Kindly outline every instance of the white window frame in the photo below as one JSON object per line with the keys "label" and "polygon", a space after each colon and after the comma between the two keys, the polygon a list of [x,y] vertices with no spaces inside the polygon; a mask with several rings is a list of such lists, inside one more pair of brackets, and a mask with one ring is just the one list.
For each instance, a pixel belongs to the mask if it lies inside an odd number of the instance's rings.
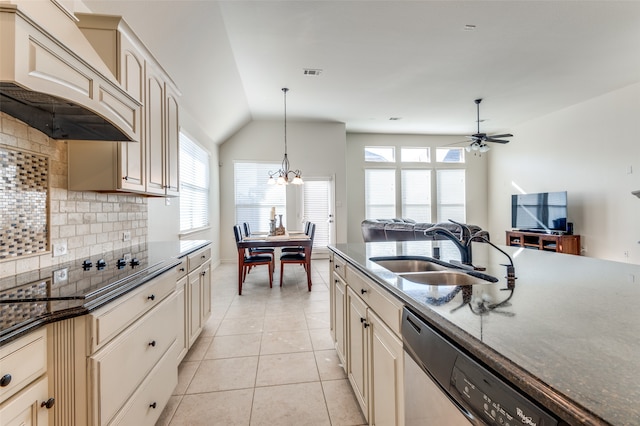
{"label": "white window frame", "polygon": [[179,135],[180,163],[180,235],[196,232],[210,227],[210,203],[209,196],[210,174],[210,153],[195,140],[181,130]]}

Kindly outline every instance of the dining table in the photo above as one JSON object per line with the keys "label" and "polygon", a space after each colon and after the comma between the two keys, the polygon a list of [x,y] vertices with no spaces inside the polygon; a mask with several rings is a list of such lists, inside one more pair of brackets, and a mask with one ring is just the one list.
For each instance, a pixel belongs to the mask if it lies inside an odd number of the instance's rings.
{"label": "dining table", "polygon": [[289,247],[294,246],[303,248],[305,257],[305,267],[307,278],[308,291],[311,291],[312,286],[311,275],[311,254],[312,240],[303,232],[290,232],[283,235],[268,235],[268,233],[253,233],[247,237],[243,237],[241,241],[237,243],[238,251],[238,292],[241,296],[243,274],[242,271],[245,254],[245,250],[253,248],[266,248]]}

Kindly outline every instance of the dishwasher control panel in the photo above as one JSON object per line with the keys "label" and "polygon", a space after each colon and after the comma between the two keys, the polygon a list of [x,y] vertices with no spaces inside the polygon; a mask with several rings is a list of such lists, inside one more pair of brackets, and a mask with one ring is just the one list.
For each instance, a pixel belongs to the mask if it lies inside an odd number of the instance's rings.
{"label": "dishwasher control panel", "polygon": [[450,391],[457,394],[458,399],[488,424],[492,425],[513,426],[518,425],[541,426],[558,426],[557,420],[535,405],[527,398],[512,388],[490,372],[470,359],[463,355],[457,357],[451,376],[451,386]]}

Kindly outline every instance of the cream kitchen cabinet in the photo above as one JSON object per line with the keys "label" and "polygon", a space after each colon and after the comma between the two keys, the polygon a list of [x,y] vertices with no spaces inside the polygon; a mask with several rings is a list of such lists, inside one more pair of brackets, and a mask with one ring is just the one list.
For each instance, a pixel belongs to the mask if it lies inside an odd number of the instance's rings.
{"label": "cream kitchen cabinet", "polygon": [[55,405],[55,399],[49,394],[47,371],[47,345],[46,330],[40,329],[20,338],[0,348],[0,424],[8,426],[28,425],[41,426],[49,424],[49,409]]}
{"label": "cream kitchen cabinet", "polygon": [[121,17],[92,14],[77,14],[79,21],[78,25],[103,60],[126,91],[143,104],[137,122],[140,135],[140,143],[110,143],[83,141],[69,141],[69,188],[73,190],[117,191],[141,193],[154,196],[179,196],[178,164],[179,144],[179,92],[169,76]]}
{"label": "cream kitchen cabinet", "polygon": [[[400,331],[402,303],[388,294],[363,274],[348,266],[343,259],[335,255],[332,262],[332,312],[335,344],[339,354],[342,339],[339,334],[344,330],[344,361],[348,377],[359,404],[370,425],[404,425],[403,349]],[[343,296],[343,290],[346,286],[346,296]]]}
{"label": "cream kitchen cabinet", "polygon": [[182,263],[176,267],[178,278],[176,284],[176,293],[178,301],[178,321],[179,327],[177,340],[178,344],[177,358],[178,362],[182,361],[188,351],[193,345],[211,314],[211,247],[205,247],[181,259]]}
{"label": "cream kitchen cabinet", "polygon": [[330,262],[331,267],[330,274],[330,329],[336,351],[344,369],[347,369],[345,349],[346,347],[346,325],[347,287],[345,281],[346,262],[338,256],[331,253]]}
{"label": "cream kitchen cabinet", "polygon": [[141,286],[88,314],[52,323],[47,326],[47,338],[51,343],[49,353],[49,377],[54,386],[54,393],[59,396],[53,409],[54,425],[67,426],[85,426],[121,424],[154,425],[161,413],[177,383],[177,354],[179,350],[177,318],[179,310],[176,288],[177,270],[173,269],[154,278]]}

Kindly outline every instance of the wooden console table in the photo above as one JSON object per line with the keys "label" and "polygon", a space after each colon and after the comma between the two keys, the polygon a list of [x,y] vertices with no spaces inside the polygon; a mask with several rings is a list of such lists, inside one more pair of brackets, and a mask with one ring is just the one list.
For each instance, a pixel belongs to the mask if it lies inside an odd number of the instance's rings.
{"label": "wooden console table", "polygon": [[519,231],[506,231],[506,245],[511,246],[530,248],[547,251],[569,254],[580,255],[580,235],[558,235]]}

